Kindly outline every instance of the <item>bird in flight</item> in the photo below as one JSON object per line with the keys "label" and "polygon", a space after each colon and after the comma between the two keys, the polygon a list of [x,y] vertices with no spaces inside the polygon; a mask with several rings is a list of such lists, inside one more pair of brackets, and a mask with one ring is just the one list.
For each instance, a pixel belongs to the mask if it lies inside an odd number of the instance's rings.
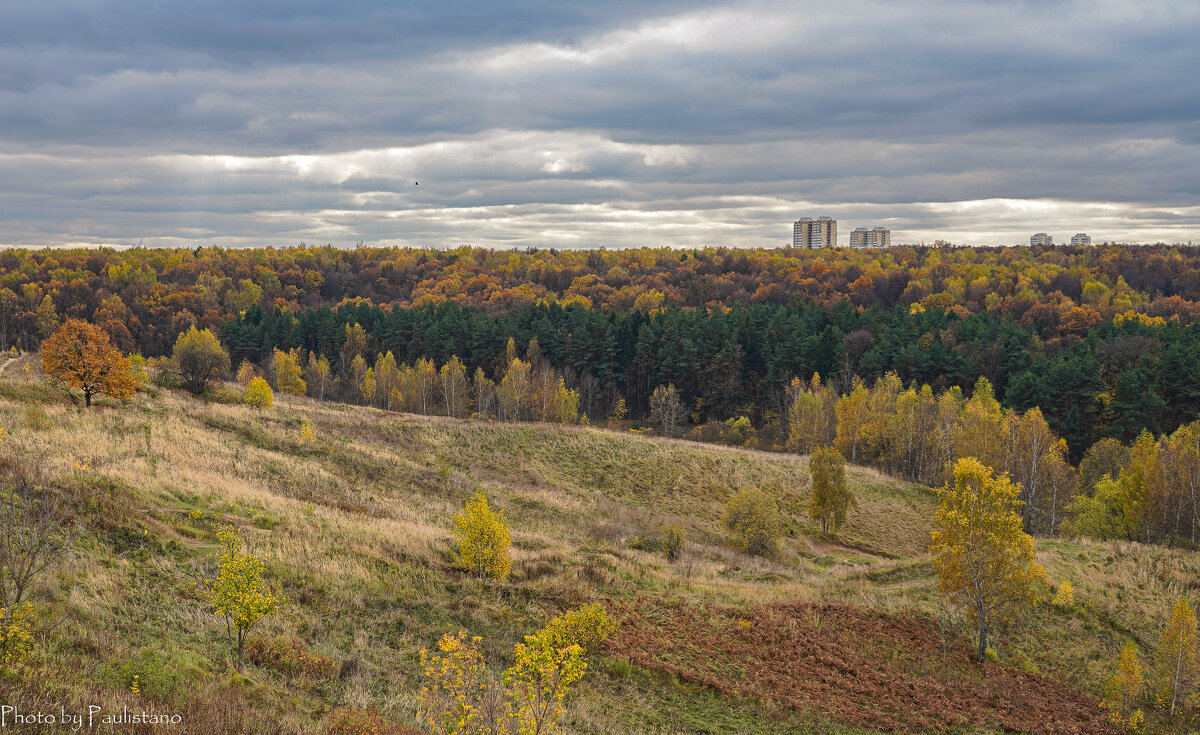
{"label": "bird in flight", "polygon": [[415,181],[414,182],[414,186],[419,186],[419,182]]}

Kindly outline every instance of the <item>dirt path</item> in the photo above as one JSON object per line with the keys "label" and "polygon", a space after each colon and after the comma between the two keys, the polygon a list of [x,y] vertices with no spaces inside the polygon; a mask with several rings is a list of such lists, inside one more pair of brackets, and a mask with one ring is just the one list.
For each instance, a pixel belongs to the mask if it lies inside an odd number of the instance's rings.
{"label": "dirt path", "polygon": [[3,377],[9,367],[28,359],[31,353],[22,353],[19,357],[6,360],[3,364],[0,364],[0,377]]}

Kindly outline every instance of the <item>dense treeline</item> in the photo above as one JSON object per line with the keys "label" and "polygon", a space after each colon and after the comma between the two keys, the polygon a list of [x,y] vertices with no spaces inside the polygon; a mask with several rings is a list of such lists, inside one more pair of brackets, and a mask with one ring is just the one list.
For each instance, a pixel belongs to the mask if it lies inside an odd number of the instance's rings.
{"label": "dense treeline", "polygon": [[[529,305],[511,315],[490,315],[450,303],[392,310],[359,302],[292,312],[254,306],[221,326],[220,335],[235,361],[262,362],[276,348],[297,348],[326,357],[341,377],[357,352],[369,358],[389,352],[402,364],[428,358],[440,365],[456,355],[472,375],[477,368],[496,379],[510,361],[504,354],[510,337],[523,347],[535,340],[539,354],[581,397],[580,411],[592,417],[609,415],[616,400],[624,399],[634,417],[645,416],[655,387],[675,384],[692,424],[745,416],[757,427],[781,439],[787,435],[788,382],[794,377],[821,374],[840,394],[849,392],[854,377],[870,384],[891,372],[904,384],[970,390],[980,376],[988,379],[1004,405],[1021,411],[1039,406],[1055,433],[1066,439],[1075,462],[1093,441],[1106,436],[1129,442],[1142,430],[1171,431],[1200,414],[1200,326],[1144,316],[1123,317],[1095,325],[1069,346],[1051,349],[1032,327],[986,313],[962,317],[947,309],[857,309],[844,300],[831,308],[820,305],[755,305],[725,309],[662,309],[651,312],[615,312],[554,304]],[[347,353],[346,329],[357,324],[363,329],[365,344]],[[346,386],[346,395],[354,396],[355,379]]]}
{"label": "dense treeline", "polygon": [[663,249],[513,252],[465,248],[448,251],[384,248],[335,249],[327,248],[253,249],[12,250],[0,252],[0,317],[10,333],[0,336],[32,344],[40,321],[52,307],[60,317],[90,318],[100,308],[108,319],[126,315],[109,297],[115,294],[136,322],[127,326],[139,347],[149,355],[165,353],[182,323],[211,328],[254,303],[292,311],[352,299],[406,307],[449,301],[491,314],[512,314],[525,305],[548,300],[620,312],[678,306],[821,303],[830,306],[846,298],[858,309],[872,305],[953,309],[962,315],[986,312],[1035,327],[1043,340],[1067,338],[1119,313],[1134,310],[1154,316],[1191,318],[1200,313],[1200,247],[1005,248],[979,249],[897,248],[877,251],[815,250]]}
{"label": "dense treeline", "polygon": [[122,351],[162,356],[188,327],[210,328],[228,343],[235,359],[264,360],[277,347],[325,355],[336,378],[344,375],[352,358],[342,359],[346,325],[361,324],[367,335],[364,360],[390,351],[399,364],[459,357],[471,376],[478,367],[497,381],[510,336],[522,350],[535,337],[545,359],[580,397],[580,413],[606,416],[624,398],[633,417],[643,417],[655,386],[675,384],[693,425],[742,416],[781,441],[785,438],[788,380],[818,373],[844,393],[856,375],[868,384],[893,371],[903,383],[969,390],[980,376],[989,379],[1001,404],[1020,411],[1039,405],[1052,429],[1067,440],[1073,461],[1099,437],[1135,438],[1142,429],[1168,433],[1200,412],[1200,334],[1193,322],[1200,309],[1200,247],[1150,247],[951,249],[898,248],[884,251],[706,250],[537,251],[294,248],[262,249],[0,251],[0,343],[32,347],[69,316],[101,325]]}
{"label": "dense treeline", "polygon": [[1007,473],[1019,487],[1023,527],[1030,533],[1054,535],[1058,531],[1076,488],[1076,473],[1068,462],[1066,443],[1053,433],[1039,408],[1022,412],[1001,408],[987,379],[981,377],[967,399],[957,386],[938,394],[927,385],[905,387],[893,372],[868,387],[856,381],[850,393],[840,395],[816,376],[810,384],[796,379],[789,387],[790,400],[788,450],[809,454],[823,447],[834,446],[852,463],[869,465],[932,487],[944,484],[958,459],[971,458],[996,471]]}
{"label": "dense treeline", "polygon": [[[824,451],[930,486],[944,485],[959,459],[969,459],[1012,479],[1020,505],[1020,523],[1028,533],[1054,535],[1063,531],[1098,538],[1117,538],[1195,547],[1200,524],[1200,420],[1156,438],[1145,430],[1130,444],[1106,437],[1089,447],[1077,469],[1069,464],[1067,443],[1055,433],[1038,407],[1022,411],[1002,407],[986,377],[980,377],[968,395],[956,385],[937,393],[930,385],[906,384],[892,371],[867,386],[856,375],[845,393],[815,374],[809,382],[795,377],[786,385],[782,443],[770,431],[756,431],[744,417],[682,429],[688,437],[820,456]],[[244,358],[236,376],[245,387],[262,372],[277,391],[321,398],[336,397],[389,410],[486,420],[573,423],[590,421],[580,410],[581,395],[545,357],[537,337],[531,340],[522,360],[513,338],[508,339],[492,380],[480,365],[471,373],[456,354],[440,365],[422,356],[409,365],[398,361],[391,350],[367,360],[368,332],[358,323],[344,326],[344,341],[338,355],[339,375],[326,356],[302,348],[272,349],[256,366]],[[650,397],[649,422],[665,435],[678,435],[688,418],[675,384],[659,385]],[[195,337],[192,329],[177,345],[168,367],[181,371],[189,358],[180,358],[180,345]],[[611,421],[624,418],[626,405],[620,397],[612,405]],[[227,359],[217,339],[208,332],[209,352]]]}

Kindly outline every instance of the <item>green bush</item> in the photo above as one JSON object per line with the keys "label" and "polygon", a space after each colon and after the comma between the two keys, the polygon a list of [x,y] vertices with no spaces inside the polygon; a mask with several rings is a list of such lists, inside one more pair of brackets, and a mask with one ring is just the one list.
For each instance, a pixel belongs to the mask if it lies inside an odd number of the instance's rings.
{"label": "green bush", "polygon": [[775,501],[766,493],[758,489],[747,489],[739,492],[726,503],[724,515],[724,524],[734,537],[734,542],[738,549],[746,553],[770,557],[774,556],[778,550],[778,541],[782,534],[781,523]]}
{"label": "green bush", "polygon": [[663,546],[665,550],[668,562],[675,562],[682,556],[686,542],[686,530],[682,525],[676,524],[669,524],[664,527],[664,537]]}

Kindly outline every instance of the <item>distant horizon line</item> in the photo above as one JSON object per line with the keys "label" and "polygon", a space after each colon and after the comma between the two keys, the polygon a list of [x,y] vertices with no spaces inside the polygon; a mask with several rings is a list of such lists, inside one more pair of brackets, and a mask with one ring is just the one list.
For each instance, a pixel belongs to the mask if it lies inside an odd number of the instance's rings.
{"label": "distant horizon line", "polygon": [[[300,242],[284,245],[224,245],[213,243],[190,245],[158,245],[106,243],[99,244],[77,243],[34,245],[0,244],[0,251],[75,250],[194,250],[201,249],[246,250],[264,249],[286,250],[312,248],[332,248],[337,250],[374,249],[426,250],[436,252],[449,252],[465,248],[482,250],[518,252],[561,251],[652,250],[705,250],[710,249],[753,250],[893,250],[906,248],[931,249],[958,249],[973,248],[994,249],[1035,247],[1029,243],[995,244],[978,244],[935,240],[931,242],[923,241],[899,243],[880,248],[858,248],[847,245],[817,248],[794,247],[789,241],[779,245],[723,245],[719,244],[703,245],[601,245],[597,246],[523,245],[502,246],[465,243],[453,245],[392,244],[379,242],[369,244],[364,241],[343,245],[330,242],[319,244]],[[1037,247],[1082,249],[1108,247],[1197,247],[1196,240],[1182,241],[1112,241],[1094,242],[1088,245],[1074,245],[1067,241]]]}

